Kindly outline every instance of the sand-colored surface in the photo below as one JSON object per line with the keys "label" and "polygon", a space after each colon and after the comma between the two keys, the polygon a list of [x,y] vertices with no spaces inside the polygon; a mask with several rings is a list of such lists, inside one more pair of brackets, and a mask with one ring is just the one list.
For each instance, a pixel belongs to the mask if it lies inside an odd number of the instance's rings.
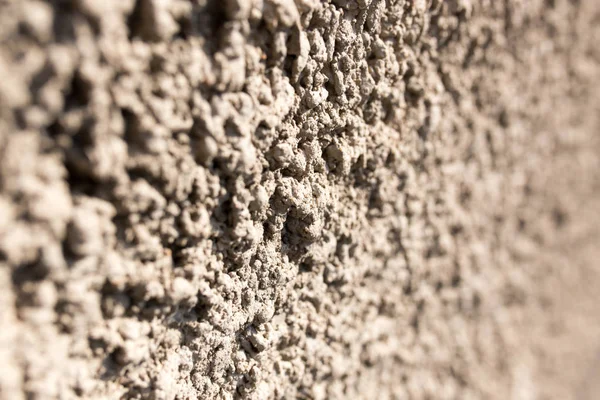
{"label": "sand-colored surface", "polygon": [[600,3],[595,0],[502,0],[0,0],[0,400],[84,399],[595,399],[600,375]]}

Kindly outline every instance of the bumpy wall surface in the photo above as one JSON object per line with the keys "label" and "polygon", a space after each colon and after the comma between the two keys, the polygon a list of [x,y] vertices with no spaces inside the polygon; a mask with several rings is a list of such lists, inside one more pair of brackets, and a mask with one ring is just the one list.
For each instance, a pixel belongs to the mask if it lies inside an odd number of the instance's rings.
{"label": "bumpy wall surface", "polygon": [[550,399],[593,398],[600,365],[594,367],[600,345],[600,3],[594,0],[0,0],[0,399],[42,399]]}

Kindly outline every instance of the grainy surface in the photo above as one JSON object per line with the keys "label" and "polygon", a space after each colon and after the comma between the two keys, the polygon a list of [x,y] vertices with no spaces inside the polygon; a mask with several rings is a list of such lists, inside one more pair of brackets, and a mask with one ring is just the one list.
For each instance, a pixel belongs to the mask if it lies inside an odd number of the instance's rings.
{"label": "grainy surface", "polygon": [[410,0],[53,0],[0,0],[0,399],[40,399],[537,399],[594,398],[600,343],[600,251],[600,3],[593,0]]}

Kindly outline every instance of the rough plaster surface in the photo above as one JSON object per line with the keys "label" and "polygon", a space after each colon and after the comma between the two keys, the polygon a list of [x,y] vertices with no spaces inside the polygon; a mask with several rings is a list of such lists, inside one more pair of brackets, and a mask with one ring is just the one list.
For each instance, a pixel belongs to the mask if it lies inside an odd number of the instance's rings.
{"label": "rough plaster surface", "polygon": [[600,325],[598,246],[600,231],[600,4],[593,0],[331,0],[0,0],[0,398],[7,399],[534,399],[592,398],[599,367]]}

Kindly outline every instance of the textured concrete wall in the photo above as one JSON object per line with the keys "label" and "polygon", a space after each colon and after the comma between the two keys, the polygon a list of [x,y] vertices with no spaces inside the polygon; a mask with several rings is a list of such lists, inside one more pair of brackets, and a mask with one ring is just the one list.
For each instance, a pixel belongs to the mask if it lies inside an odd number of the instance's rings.
{"label": "textured concrete wall", "polygon": [[11,399],[546,399],[593,398],[600,338],[598,242],[600,233],[600,3],[593,0],[331,0],[0,0],[0,399]]}

